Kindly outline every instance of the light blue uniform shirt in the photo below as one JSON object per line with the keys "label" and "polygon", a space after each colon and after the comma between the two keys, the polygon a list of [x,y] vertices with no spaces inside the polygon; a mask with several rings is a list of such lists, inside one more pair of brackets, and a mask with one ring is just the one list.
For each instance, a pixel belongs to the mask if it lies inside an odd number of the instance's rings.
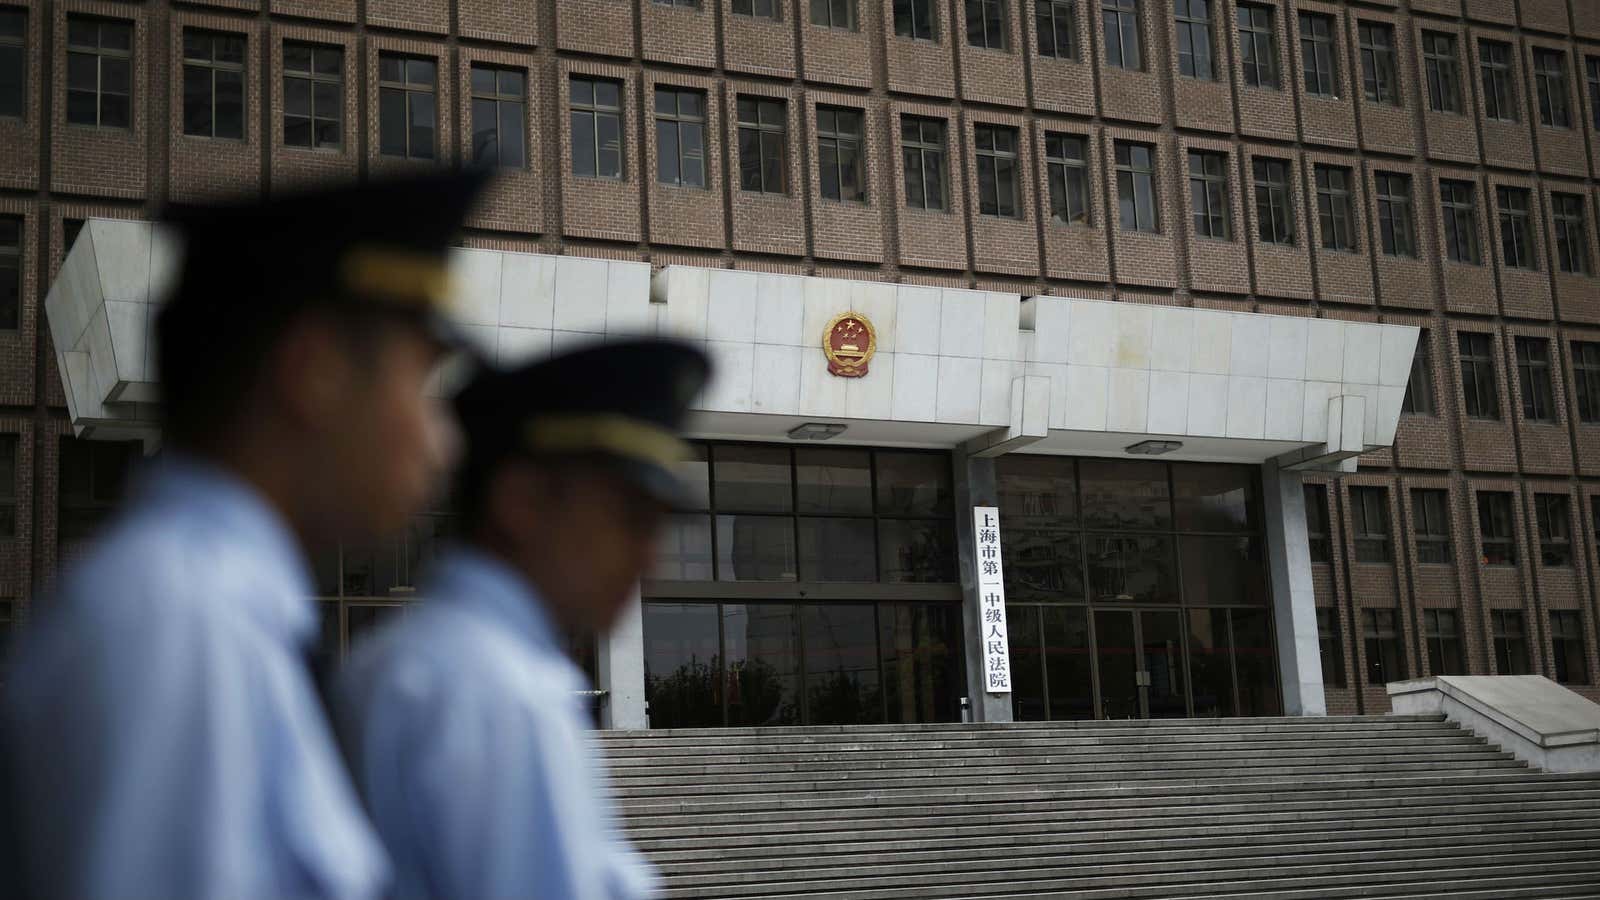
{"label": "light blue uniform shirt", "polygon": [[653,873],[617,831],[599,753],[585,738],[589,726],[579,692],[588,681],[564,653],[545,609],[523,580],[505,564],[468,548],[454,548],[440,558],[420,611],[380,631],[353,651],[336,691],[340,730],[362,795],[395,864],[396,900],[632,900],[653,895]]}
{"label": "light blue uniform shirt", "polygon": [[285,523],[254,490],[220,469],[169,454],[147,474],[127,509],[69,573],[19,643],[3,705],[12,822],[28,878],[19,893],[44,898],[278,900],[292,898],[365,900],[382,894],[388,863],[345,774],[303,657],[318,628],[305,559]]}

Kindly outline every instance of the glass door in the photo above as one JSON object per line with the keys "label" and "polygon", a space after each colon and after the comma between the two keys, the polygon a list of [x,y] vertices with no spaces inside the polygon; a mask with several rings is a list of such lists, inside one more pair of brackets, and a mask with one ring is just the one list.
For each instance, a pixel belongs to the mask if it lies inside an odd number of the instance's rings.
{"label": "glass door", "polygon": [[1112,610],[1095,610],[1096,641],[1101,700],[1101,719],[1115,719],[1184,717],[1187,713],[1185,671],[1182,652],[1182,626],[1179,612],[1169,610]]}

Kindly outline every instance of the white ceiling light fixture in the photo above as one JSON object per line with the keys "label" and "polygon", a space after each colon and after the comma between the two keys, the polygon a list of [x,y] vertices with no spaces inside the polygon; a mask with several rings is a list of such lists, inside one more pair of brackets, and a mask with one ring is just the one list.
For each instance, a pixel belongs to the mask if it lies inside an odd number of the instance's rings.
{"label": "white ceiling light fixture", "polygon": [[1183,445],[1181,441],[1167,440],[1146,440],[1126,447],[1125,451],[1130,454],[1141,455],[1161,455],[1181,449]]}
{"label": "white ceiling light fixture", "polygon": [[809,422],[800,425],[787,432],[788,437],[793,440],[813,440],[822,441],[829,440],[843,433],[848,427],[842,424]]}

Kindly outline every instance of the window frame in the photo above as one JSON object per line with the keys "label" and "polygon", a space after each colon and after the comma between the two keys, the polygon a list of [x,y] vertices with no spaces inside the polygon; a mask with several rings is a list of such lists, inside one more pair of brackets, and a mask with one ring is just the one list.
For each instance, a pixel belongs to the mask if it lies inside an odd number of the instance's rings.
{"label": "window frame", "polygon": [[1524,421],[1539,423],[1554,423],[1557,419],[1555,408],[1552,375],[1553,362],[1550,339],[1542,337],[1527,335],[1516,335],[1514,343]]}
{"label": "window frame", "polygon": [[[1035,0],[1036,50],[1040,57],[1075,61],[1079,59],[1077,27],[1077,0]],[[1065,52],[1061,52],[1063,28],[1067,38]],[[1049,48],[1046,47],[1046,34],[1049,34]]]}
{"label": "window frame", "polygon": [[[1514,567],[1518,565],[1519,556],[1516,545],[1516,526],[1513,509],[1514,505],[1511,492],[1506,491],[1481,490],[1476,492],[1479,540],[1481,549],[1480,565],[1499,567]],[[1491,555],[1491,548],[1500,552]]]}
{"label": "window frame", "polygon": [[0,212],[0,221],[14,228],[17,242],[0,244],[0,272],[9,272],[11,285],[15,292],[14,302],[9,309],[0,308],[0,332],[18,332],[21,326],[24,291],[24,259],[23,248],[26,241],[26,221],[22,215]]}
{"label": "window frame", "polygon": [[[818,104],[815,107],[819,178],[818,193],[821,199],[856,205],[867,205],[870,197],[867,181],[866,147],[866,129],[867,109]],[[834,156],[834,183],[837,195],[829,196],[827,189],[828,182],[822,175],[825,166],[824,157],[831,146]],[[848,170],[853,172],[857,187],[857,195],[849,198],[844,193],[844,178]],[[854,116],[858,127],[854,132],[840,128],[841,114]],[[844,151],[854,147],[854,164],[850,167],[843,163]],[[832,116],[833,128],[825,128],[823,123],[825,114]]]}
{"label": "window frame", "polygon": [[[857,0],[810,0],[808,22],[815,27],[854,32],[858,31],[860,23]],[[842,25],[838,20],[841,9],[845,21]],[[824,21],[818,21],[819,9],[823,12]]]}
{"label": "window frame", "polygon": [[1261,243],[1279,246],[1297,246],[1296,219],[1293,208],[1292,191],[1294,169],[1292,160],[1265,156],[1253,156],[1251,170],[1257,221],[1257,237]]}
{"label": "window frame", "polygon": [[[1177,40],[1178,76],[1207,81],[1217,81],[1216,51],[1213,18],[1215,14],[1215,6],[1211,0],[1173,0],[1174,29]],[[1204,5],[1204,14],[1198,16],[1195,12],[1195,4]]]}
{"label": "window frame", "polygon": [[[10,476],[0,478],[0,540],[9,540],[18,536],[19,526],[17,519],[20,489],[22,443],[20,433],[0,433],[0,476]],[[3,471],[8,466],[9,473]]]}
{"label": "window frame", "polygon": [[1351,526],[1354,542],[1354,558],[1357,563],[1370,564],[1392,564],[1394,560],[1391,535],[1387,488],[1371,485],[1354,485],[1349,488],[1351,511]]}
{"label": "window frame", "polygon": [[[891,10],[894,26],[894,37],[937,44],[939,39],[938,26],[938,17],[932,0],[893,0]],[[909,23],[909,31],[903,31],[901,27],[902,19],[901,10],[903,6],[905,13],[904,19]]]}
{"label": "window frame", "polygon": [[1514,51],[1509,43],[1481,37],[1478,42],[1480,77],[1485,118],[1500,122],[1515,123],[1520,121],[1520,111],[1516,99],[1515,71],[1512,62]]}
{"label": "window frame", "polygon": [[1472,182],[1454,179],[1438,179],[1439,198],[1447,261],[1476,266],[1483,264],[1481,243],[1476,216],[1476,185]]}
{"label": "window frame", "polygon": [[1567,78],[1567,53],[1563,50],[1535,46],[1531,47],[1532,65],[1540,114],[1540,123],[1544,127],[1562,130],[1572,129],[1571,99]]}
{"label": "window frame", "polygon": [[[1586,653],[1586,639],[1580,610],[1550,610],[1550,629],[1554,680],[1559,684],[1586,685],[1591,683]],[[1571,664],[1574,659],[1577,663],[1576,674]]]}
{"label": "window frame", "polygon": [[1420,333],[1402,402],[1402,415],[1437,417],[1437,406],[1431,356],[1432,346],[1429,328],[1422,328]]}
{"label": "window frame", "polygon": [[[1115,172],[1117,177],[1119,208],[1120,230],[1144,233],[1161,233],[1159,184],[1156,179],[1158,152],[1156,145],[1133,141],[1118,140],[1113,143]],[[1139,200],[1141,183],[1146,185],[1149,198],[1149,210]],[[1141,164],[1135,160],[1135,150],[1146,152],[1148,162]],[[1128,212],[1131,207],[1134,221],[1130,227]]]}
{"label": "window frame", "polygon": [[[496,158],[493,168],[515,171],[528,170],[530,161],[528,134],[528,88],[531,74],[525,67],[474,61],[469,64],[469,100],[471,104],[469,135],[473,143],[472,158],[475,165],[487,165],[478,155],[479,150],[475,143],[478,131],[477,106],[479,101],[493,103],[496,135]],[[521,143],[522,159],[520,164],[510,166],[503,161],[503,127],[502,104],[514,105],[520,108],[516,117],[519,127],[519,139]],[[482,93],[473,82],[472,73],[482,70],[494,72],[495,91]],[[521,75],[521,92],[517,94],[503,92],[500,76],[503,72]]]}
{"label": "window frame", "polygon": [[1452,565],[1454,561],[1449,498],[1449,492],[1442,488],[1412,488],[1411,493],[1411,506],[1414,543],[1418,565]]}
{"label": "window frame", "polygon": [[[1022,192],[1021,153],[1020,146],[1021,130],[1013,126],[976,122],[973,126],[973,139],[979,215],[1005,219],[1023,219]],[[994,212],[985,211],[984,182],[984,169],[986,161],[992,172],[991,180],[994,186]],[[1001,182],[1002,169],[1008,161],[1011,173],[1009,198],[1002,197]],[[1002,135],[1010,137],[1010,151],[1000,150],[999,139]],[[1011,204],[1008,213],[1002,201],[1008,199]],[[988,136],[988,148],[984,148],[984,138]]]}
{"label": "window frame", "polygon": [[1585,79],[1587,83],[1593,127],[1600,132],[1600,55],[1585,55]]}
{"label": "window frame", "polygon": [[[1323,164],[1315,164],[1312,179],[1316,188],[1321,250],[1346,253],[1358,252],[1357,232],[1352,168]],[[1341,183],[1335,185],[1335,174]]]}
{"label": "window frame", "polygon": [[1529,271],[1538,271],[1538,258],[1533,238],[1531,213],[1532,203],[1532,191],[1515,186],[1495,185],[1496,206],[1500,235],[1502,264],[1508,268]]}
{"label": "window frame", "polygon": [[1337,27],[1333,16],[1301,11],[1297,17],[1303,77],[1302,87],[1307,96],[1326,99],[1337,99],[1339,95],[1339,81],[1337,43]]}
{"label": "window frame", "polygon": [[1305,505],[1309,555],[1312,563],[1330,564],[1333,560],[1328,486],[1317,483],[1303,484],[1303,501]]}
{"label": "window frame", "polygon": [[[1236,24],[1240,48],[1240,64],[1244,86],[1272,90],[1282,90],[1276,35],[1276,8],[1258,3],[1240,2],[1236,8]],[[1258,16],[1265,16],[1265,25],[1258,21]]]}
{"label": "window frame", "polygon": [[[906,208],[928,212],[948,213],[950,209],[948,166],[948,120],[922,116],[905,115],[900,118],[901,134],[902,186]],[[920,205],[913,203],[913,192],[910,188],[913,170],[910,161],[914,155],[917,161],[916,167],[922,200]],[[932,182],[938,187],[938,205],[928,203],[930,179],[928,174],[930,160],[936,162],[936,171]],[[930,125],[937,128],[937,137],[932,140],[927,139],[925,128]],[[918,132],[914,138],[907,136],[908,124],[914,124]]]}
{"label": "window frame", "polygon": [[[185,138],[203,138],[217,140],[247,141],[249,133],[248,85],[249,45],[247,34],[185,25],[181,30],[179,51],[181,55],[182,79],[180,83],[182,133]],[[239,134],[218,134],[219,113],[222,104],[220,100],[219,78],[228,75],[238,76]],[[191,72],[208,74],[208,131],[191,131],[188,83]],[[217,59],[218,42],[231,39],[239,41],[241,60],[237,63]],[[189,42],[191,35],[207,42],[210,57],[202,58],[189,55]]]}
{"label": "window frame", "polygon": [[[138,24],[135,20],[74,13],[67,13],[67,34],[64,41],[67,65],[62,74],[67,100],[63,115],[67,125],[123,131],[132,131],[136,115],[136,76],[135,55],[138,39]],[[72,88],[70,77],[71,62],[74,55],[94,57],[96,71],[96,84],[93,94],[96,115],[95,122],[74,121],[71,115],[71,94],[84,91]],[[127,67],[127,93],[108,91],[105,86],[106,60],[118,61]],[[108,96],[116,98],[126,97],[127,120],[125,125],[105,124],[106,100]],[[72,23],[94,23],[96,39],[96,45],[75,44],[71,37]],[[128,50],[106,46],[104,36],[106,26],[126,29],[128,36]]]}
{"label": "window frame", "polygon": [[[1010,50],[1009,11],[1006,0],[964,0],[963,9],[966,29],[966,45],[971,48],[1006,52]],[[976,20],[976,33],[981,40],[974,40]]]}
{"label": "window frame", "polygon": [[[1579,422],[1585,424],[1600,424],[1600,341],[1587,341],[1573,340],[1570,344],[1572,366],[1574,379],[1574,392]],[[1600,520],[1597,520],[1597,529],[1600,529]]]}
{"label": "window frame", "polygon": [[[740,163],[740,192],[771,196],[788,196],[790,187],[789,156],[789,99],[758,94],[738,94],[735,103],[736,133],[739,138],[736,150]],[[754,164],[759,184],[754,187],[749,186],[748,176],[750,161],[746,157],[744,145],[746,136],[755,136],[756,157]],[[775,172],[780,182],[774,190],[766,183],[769,169]],[[776,167],[769,166],[769,145],[776,148]],[[777,111],[776,122],[768,122],[762,114],[773,109]],[[752,121],[745,118],[747,102],[757,117]]]}
{"label": "window frame", "polygon": [[1191,220],[1197,237],[1225,242],[1233,240],[1228,177],[1229,157],[1226,153],[1206,150],[1189,150],[1188,155],[1188,175],[1190,188]]}
{"label": "window frame", "polygon": [[1454,33],[1429,30],[1421,31],[1425,78],[1430,112],[1451,115],[1464,115],[1458,36]]}
{"label": "window frame", "polygon": [[1491,633],[1496,665],[1496,675],[1531,674],[1531,668],[1525,617],[1522,610],[1495,609],[1491,611]]}
{"label": "window frame", "polygon": [[1358,50],[1363,78],[1363,95],[1368,102],[1391,106],[1400,106],[1400,90],[1396,48],[1396,30],[1392,23],[1357,20]]}
{"label": "window frame", "polygon": [[[707,91],[696,88],[686,88],[668,84],[656,84],[653,89],[654,98],[652,116],[656,137],[656,183],[667,186],[701,190],[709,189],[708,136],[710,97]],[[692,131],[697,128],[700,136],[699,182],[684,178],[683,136],[686,130]],[[671,182],[662,178],[663,123],[670,123],[676,149],[674,155],[678,162],[676,177]],[[682,100],[685,95],[696,96],[700,102],[700,114],[687,113],[682,110]],[[665,112],[660,109],[660,101],[665,96],[673,97],[673,111]]]}
{"label": "window frame", "polygon": [[1574,564],[1574,552],[1571,519],[1571,504],[1569,495],[1556,493],[1534,493],[1535,516],[1540,552],[1541,565],[1546,568],[1572,568]]}
{"label": "window frame", "polygon": [[[394,159],[437,161],[440,155],[440,129],[438,94],[439,61],[437,57],[399,52],[379,51],[379,78],[377,82],[377,90],[379,101],[379,155]],[[386,153],[382,145],[382,125],[383,97],[385,91],[398,92],[402,98],[405,111],[404,131],[405,137],[405,150],[404,154]],[[431,96],[433,105],[433,117],[431,151],[429,155],[418,155],[413,152],[412,101],[418,95]],[[425,63],[433,67],[433,77],[431,83],[426,84],[410,82],[410,65],[413,61]],[[381,75],[382,64],[385,57],[400,61],[401,81],[384,80]]]}
{"label": "window frame", "polygon": [[1142,10],[1140,0],[1098,0],[1101,4],[1102,34],[1102,49],[1105,65],[1130,71],[1145,71],[1142,26]]}
{"label": "window frame", "polygon": [[[1466,667],[1461,634],[1460,612],[1456,609],[1427,609],[1423,611],[1424,627],[1424,639],[1427,649],[1430,675],[1466,675]],[[1449,628],[1442,627],[1446,616],[1449,623]],[[1452,666],[1445,663],[1452,661],[1456,664]]]}
{"label": "window frame", "polygon": [[28,117],[29,79],[28,41],[31,10],[26,7],[0,6],[0,16],[15,17],[21,26],[16,37],[0,34],[0,47],[15,50],[17,64],[16,79],[16,112],[14,116],[0,113],[0,119],[13,119],[24,122]]}
{"label": "window frame", "polygon": [[[622,80],[574,72],[569,75],[567,92],[569,137],[573,144],[571,176],[575,178],[591,178],[602,181],[623,182],[627,181],[627,125],[623,112],[627,102],[626,85]],[[576,148],[577,118],[586,115],[594,149],[592,173],[587,174],[576,171],[578,157]],[[604,153],[601,140],[601,122],[604,117],[614,117],[617,124],[616,172],[612,175],[602,171],[601,161]],[[614,85],[618,94],[615,108],[604,104],[599,99],[599,87],[602,83]],[[577,84],[588,82],[591,102],[581,103],[572,98]]]}
{"label": "window frame", "polygon": [[1556,245],[1558,272],[1579,275],[1592,274],[1588,233],[1587,203],[1584,195],[1552,191],[1550,195],[1552,210],[1553,237]]}
{"label": "window frame", "polygon": [[[782,21],[781,17],[782,3],[778,0],[732,0],[730,9],[733,15],[739,15],[755,19],[776,22]],[[764,3],[767,12],[763,13],[759,11]]]}
{"label": "window frame", "polygon": [[1405,173],[1374,171],[1375,198],[1380,235],[1380,252],[1386,256],[1410,259],[1418,258],[1414,213],[1414,177]]}
{"label": "window frame", "polygon": [[[1047,131],[1045,135],[1046,176],[1049,189],[1052,221],[1060,225],[1092,226],[1092,205],[1089,172],[1090,140],[1082,135]],[[1077,147],[1077,156],[1070,152],[1072,147]]]}
{"label": "window frame", "polygon": [[1341,689],[1347,687],[1347,677],[1345,671],[1340,620],[1337,609],[1329,607],[1317,607],[1315,612],[1318,628],[1319,652],[1324,683],[1329,686]]}
{"label": "window frame", "polygon": [[[1365,684],[1381,684],[1406,680],[1408,672],[1405,656],[1400,647],[1401,627],[1401,618],[1396,608],[1362,608],[1363,641],[1366,657]],[[1389,667],[1395,669],[1393,673],[1388,672]]]}
{"label": "window frame", "polygon": [[[280,123],[280,137],[284,147],[297,149],[336,152],[344,150],[345,98],[345,46],[298,39],[283,39],[280,48],[283,54],[283,70],[281,82],[284,98]],[[305,82],[309,93],[309,115],[290,114],[288,106],[289,84],[291,80]],[[318,84],[333,85],[337,91],[336,119],[317,115],[316,88]],[[291,142],[289,135],[289,123],[291,119],[304,119],[309,127],[310,144]],[[303,70],[290,68],[288,49],[292,46],[305,48],[309,56],[309,68]],[[318,53],[335,52],[338,58],[337,74],[318,73],[317,60]],[[322,142],[319,136],[319,123],[331,122],[337,126],[338,140],[332,143]]]}
{"label": "window frame", "polygon": [[1498,421],[1501,417],[1494,352],[1496,344],[1493,334],[1485,332],[1457,331],[1458,356],[1461,373],[1464,412],[1469,418]]}

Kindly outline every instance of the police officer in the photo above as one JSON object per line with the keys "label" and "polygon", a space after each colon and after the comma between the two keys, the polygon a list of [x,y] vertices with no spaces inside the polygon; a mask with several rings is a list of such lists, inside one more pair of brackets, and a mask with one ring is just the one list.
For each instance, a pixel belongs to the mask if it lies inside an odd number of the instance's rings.
{"label": "police officer", "polygon": [[681,488],[673,469],[687,449],[677,435],[691,400],[705,383],[709,366],[699,350],[669,342],[642,341],[587,349],[510,372],[483,372],[458,397],[455,405],[467,438],[466,458],[456,483],[465,543],[440,556],[422,610],[374,635],[353,651],[336,691],[341,731],[357,783],[396,866],[396,897],[459,900],[629,900],[652,894],[653,875],[617,833],[599,762],[585,740],[584,677],[562,652],[562,632],[602,632],[614,623],[652,560],[659,524]]}
{"label": "police officer", "polygon": [[424,502],[447,460],[449,421],[424,391],[445,347],[446,250],[483,181],[470,173],[347,186],[254,203],[174,211],[184,256],[175,290],[157,319],[165,447],[120,515],[62,581],[16,653],[3,706],[8,796],[24,872],[4,874],[22,893],[44,898],[372,898],[385,890],[389,865],[344,772],[305,660],[319,627],[306,555],[338,538],[372,537],[397,528]]}

